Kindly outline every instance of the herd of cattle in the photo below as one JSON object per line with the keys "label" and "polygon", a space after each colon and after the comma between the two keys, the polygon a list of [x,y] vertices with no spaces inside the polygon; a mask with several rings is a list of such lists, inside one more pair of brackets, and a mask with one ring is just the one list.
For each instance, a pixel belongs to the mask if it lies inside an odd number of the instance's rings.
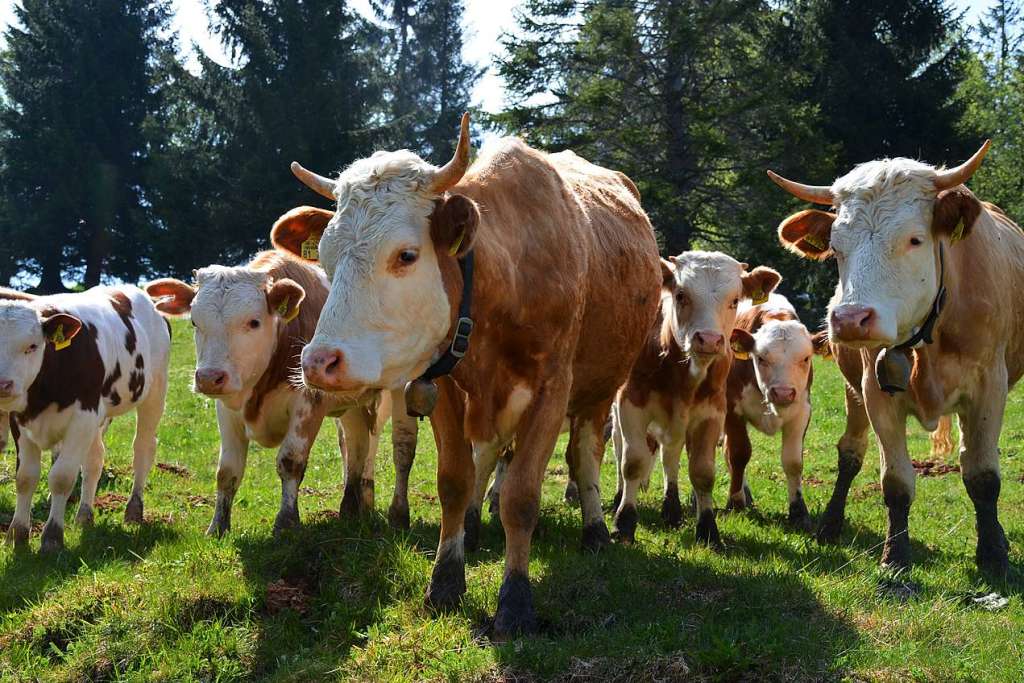
{"label": "herd of cattle", "polygon": [[662,260],[636,187],[625,175],[591,164],[569,151],[548,155],[512,138],[488,147],[471,167],[467,116],[453,160],[438,169],[409,151],[379,152],[328,180],[293,163],[292,171],[307,186],[338,204],[335,212],[300,206],[281,217],[270,232],[273,247],[242,267],[207,266],[189,283],[173,280],[40,297],[7,290],[0,292],[0,407],[17,447],[16,506],[7,538],[25,545],[43,449],[52,449],[49,517],[42,531],[41,551],[62,548],[65,508],[80,470],[83,482],[76,521],[88,525],[104,455],[103,434],[110,419],[135,409],[134,484],[124,520],[142,522],[145,480],[152,466],[168,383],[170,328],[163,316],[191,315],[197,355],[193,389],[215,399],[221,441],[216,506],[209,534],[230,530],[232,501],[243,479],[249,442],[276,448],[282,495],[274,532],[299,524],[297,497],[311,447],[325,418],[336,417],[347,469],[341,512],[356,515],[374,507],[374,458],[382,425],[391,419],[396,483],[388,518],[394,526],[409,526],[408,477],[416,449],[417,417],[429,414],[438,453],[437,484],[441,508],[440,539],[426,601],[435,608],[454,607],[466,590],[464,555],[476,545],[488,482],[500,463],[492,501],[506,535],[506,565],[494,626],[497,634],[531,631],[536,624],[527,570],[545,468],[562,430],[570,432],[565,458],[582,513],[582,546],[595,551],[613,540],[604,520],[598,478],[610,421],[619,482],[614,505],[614,537],[627,544],[635,541],[638,489],[646,485],[659,450],[664,470],[663,521],[674,526],[683,520],[678,481],[681,452],[686,449],[698,541],[720,546],[712,499],[716,449],[722,436],[731,480],[727,507],[742,508],[753,502],[744,471],[752,453],[747,428],[781,436],[791,524],[808,531],[812,525],[801,491],[803,441],[811,416],[812,354],[834,355],[846,380],[847,428],[838,444],[838,480],[816,534],[822,542],[838,540],[850,484],[863,464],[869,426],[877,435],[888,524],[882,563],[899,571],[911,566],[908,518],[916,483],[907,450],[906,419],[911,414],[932,431],[959,415],[963,482],[976,509],[977,565],[999,576],[1008,570],[1008,543],[997,516],[1000,477],[997,445],[1008,390],[1024,372],[1024,234],[999,208],[978,200],[964,185],[982,162],[988,143],[963,165],[948,170],[901,158],[864,162],[829,186],[806,186],[768,172],[778,185],[801,200],[833,208],[801,211],[781,221],[779,236],[785,246],[810,260],[836,259],[839,279],[824,331],[812,335],[777,288],[780,274],[715,252],[691,251]]}

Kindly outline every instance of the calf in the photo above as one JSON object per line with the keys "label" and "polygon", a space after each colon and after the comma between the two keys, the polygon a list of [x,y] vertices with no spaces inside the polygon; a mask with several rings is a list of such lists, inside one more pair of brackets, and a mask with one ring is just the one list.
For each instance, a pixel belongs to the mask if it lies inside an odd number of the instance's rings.
{"label": "calf", "polygon": [[910,568],[909,512],[915,495],[915,474],[907,451],[906,422],[911,415],[933,431],[944,414],[957,413],[960,426],[960,458],[964,485],[976,511],[976,561],[978,568],[1001,576],[1008,571],[1008,543],[996,511],[1001,486],[998,442],[1009,389],[1024,373],[1024,233],[996,206],[979,201],[964,185],[979,166],[989,146],[987,142],[969,161],[948,170],[908,159],[885,159],[861,164],[829,186],[803,185],[770,173],[773,181],[800,199],[836,208],[835,212],[804,210],[786,219],[779,227],[779,239],[790,249],[814,261],[837,257],[838,285],[827,314],[830,340],[849,351],[838,359],[848,383],[849,426],[839,449],[839,472],[834,493],[822,521],[820,539],[830,541],[839,537],[848,489],[863,460],[868,424],[874,430],[880,446],[882,491],[889,519],[881,563],[897,571]]}
{"label": "calf", "polygon": [[18,455],[16,478],[17,503],[7,538],[22,546],[29,537],[32,498],[40,475],[42,449],[53,449],[54,459],[48,477],[51,504],[49,517],[43,530],[41,551],[54,551],[64,547],[64,510],[80,469],[83,475],[80,504],[76,519],[81,525],[93,522],[92,507],[104,457],[103,430],[110,419],[137,409],[137,424],[134,445],[134,485],[125,513],[125,522],[143,521],[143,489],[155,457],[157,427],[164,408],[170,347],[169,327],[140,289],[128,287],[99,287],[80,293],[18,299],[0,298],[0,410],[8,412]]}
{"label": "calf", "polygon": [[752,495],[744,473],[751,456],[751,445],[747,430],[749,425],[769,436],[782,432],[781,462],[787,480],[790,523],[805,530],[810,530],[811,522],[802,494],[803,443],[811,412],[812,359],[815,347],[811,335],[799,320],[794,309],[785,297],[773,293],[766,303],[741,308],[731,338],[734,357],[727,382],[728,408],[725,421],[725,454],[730,473],[729,509],[742,509],[752,504]]}
{"label": "calf", "polygon": [[712,505],[716,448],[726,415],[727,402],[726,385],[732,357],[728,336],[734,327],[739,303],[744,299],[762,300],[776,287],[781,278],[776,271],[761,266],[748,273],[745,265],[720,252],[690,251],[662,262],[663,280],[660,313],[650,331],[648,339],[624,386],[619,391],[613,409],[613,442],[620,469],[621,492],[615,517],[616,534],[621,541],[633,543],[637,521],[636,493],[649,474],[655,458],[647,440],[652,436],[660,446],[665,476],[665,487],[661,515],[667,524],[679,525],[682,514],[678,491],[678,473],[682,448],[687,448],[690,479],[694,489],[698,514],[697,541],[717,546],[721,544]]}
{"label": "calf", "polygon": [[[304,341],[312,335],[327,295],[328,284],[323,271],[284,252],[266,250],[242,267],[210,266],[197,271],[194,286],[171,278],[155,281],[145,288],[161,312],[170,315],[191,314],[197,354],[194,390],[215,399],[221,446],[217,477],[217,503],[208,534],[220,536],[230,529],[232,501],[242,481],[251,440],[266,448],[278,447],[277,468],[282,484],[281,506],[274,525],[274,533],[299,524],[297,497],[311,448],[326,416],[340,416],[338,433],[346,464],[346,484],[340,511],[351,516],[373,508],[374,461],[379,431],[391,411],[392,402],[373,395],[357,404],[341,402],[327,395],[304,390],[299,379],[299,358]],[[405,415],[403,398],[399,392],[393,437],[398,483],[389,516],[393,524],[408,527],[407,482],[416,444],[416,423]],[[304,219],[327,221],[331,213],[303,206],[282,217],[281,221]]]}

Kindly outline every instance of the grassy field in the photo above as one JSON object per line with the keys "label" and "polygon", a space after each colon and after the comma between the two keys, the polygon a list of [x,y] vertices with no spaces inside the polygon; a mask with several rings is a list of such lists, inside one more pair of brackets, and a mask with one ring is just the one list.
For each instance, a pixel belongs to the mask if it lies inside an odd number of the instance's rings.
{"label": "grassy field", "polygon": [[[1012,394],[1001,441],[1003,461],[1002,519],[1011,543],[1011,579],[990,585],[975,572],[973,512],[958,475],[921,477],[911,519],[917,592],[907,599],[881,590],[877,564],[885,524],[873,447],[852,492],[842,545],[826,548],[785,526],[785,488],[776,441],[757,436],[750,477],[757,507],[751,512],[718,516],[727,551],[716,553],[694,545],[692,517],[681,530],[663,529],[658,520],[660,473],[644,495],[636,547],[613,546],[596,556],[580,554],[580,513],[560,500],[567,475],[561,445],[550,463],[530,570],[542,633],[496,646],[485,635],[502,576],[503,533],[485,511],[481,550],[468,556],[467,593],[461,611],[435,617],[421,605],[439,532],[433,441],[424,422],[411,485],[412,531],[392,532],[381,514],[362,523],[337,520],[343,477],[332,424],[325,427],[310,461],[300,504],[305,527],[275,540],[270,532],[280,496],[273,451],[254,449],[235,507],[233,532],[219,541],[203,536],[212,513],[218,443],[213,401],[189,393],[193,356],[190,330],[177,322],[169,404],[161,427],[158,461],[146,493],[147,525],[131,529],[120,522],[130,485],[132,418],[122,418],[107,433],[108,454],[96,526],[83,532],[69,520],[66,553],[39,558],[37,526],[29,555],[0,548],[0,679],[5,680],[560,680],[766,680],[1022,680],[1024,504],[1024,391]],[[842,388],[836,367],[820,363],[815,381],[815,413],[806,444],[806,498],[813,515],[822,511],[835,476],[835,442],[843,427]],[[14,508],[14,454],[8,451],[0,462],[0,521],[5,527]],[[377,465],[377,509],[384,513],[391,491],[390,444],[384,444]],[[610,452],[603,465],[603,496],[610,502],[616,482]],[[994,591],[1010,599],[1007,605],[991,611],[971,598]],[[910,449],[916,459],[928,458],[927,436],[915,425]],[[33,516],[40,522],[46,512],[45,469]],[[716,501],[726,501],[726,472],[721,459]]]}

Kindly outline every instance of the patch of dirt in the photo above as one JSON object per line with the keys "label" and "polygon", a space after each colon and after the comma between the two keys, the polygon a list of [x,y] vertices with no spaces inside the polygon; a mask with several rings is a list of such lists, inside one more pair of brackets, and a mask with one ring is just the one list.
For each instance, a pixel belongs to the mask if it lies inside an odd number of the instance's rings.
{"label": "patch of dirt", "polygon": [[267,585],[266,600],[265,604],[268,614],[276,614],[284,610],[289,609],[294,611],[301,615],[306,614],[309,610],[310,595],[305,585],[298,583],[291,583],[284,578]]}
{"label": "patch of dirt", "polygon": [[157,468],[171,474],[185,478],[190,478],[192,475],[190,471],[186,467],[175,464],[160,462],[156,463]]}
{"label": "patch of dirt", "polygon": [[128,499],[128,496],[113,492],[107,492],[96,496],[94,503],[94,509],[102,511],[109,511],[123,508]]}
{"label": "patch of dirt", "polygon": [[[31,522],[30,533],[33,534],[41,534],[44,525],[44,521],[40,520],[35,520]],[[6,534],[12,521],[13,521],[11,517],[6,517],[0,521],[0,534]]]}
{"label": "patch of dirt", "polygon": [[958,464],[952,464],[934,460],[912,460],[912,464],[915,470],[920,476],[927,477],[943,476],[953,473],[958,473],[962,470]]}
{"label": "patch of dirt", "polygon": [[419,491],[417,491],[412,494],[418,498],[426,501],[430,503],[436,503],[438,499],[436,495],[431,494]]}
{"label": "patch of dirt", "polygon": [[187,496],[187,501],[190,507],[206,507],[210,506],[214,503],[214,499],[210,496],[198,494],[191,494]]}
{"label": "patch of dirt", "polygon": [[309,522],[321,522],[335,520],[340,518],[339,512],[335,510],[321,510],[311,514],[307,518]]}
{"label": "patch of dirt", "polygon": [[165,514],[163,514],[152,512],[144,512],[143,521],[146,524],[159,524],[170,525],[175,522],[174,514],[169,512]]}
{"label": "patch of dirt", "polygon": [[329,492],[322,490],[310,487],[300,487],[298,490],[299,493],[306,496],[323,497],[329,495]]}
{"label": "patch of dirt", "polygon": [[805,477],[803,480],[803,484],[811,486],[819,486],[825,483],[823,480],[815,477]]}

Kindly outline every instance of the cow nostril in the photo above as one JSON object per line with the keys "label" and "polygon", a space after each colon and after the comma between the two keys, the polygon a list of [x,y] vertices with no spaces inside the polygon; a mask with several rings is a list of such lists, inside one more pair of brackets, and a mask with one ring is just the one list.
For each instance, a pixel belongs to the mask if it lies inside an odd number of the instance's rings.
{"label": "cow nostril", "polygon": [[862,328],[869,328],[874,319],[875,315],[873,309],[869,308],[862,311],[858,312],[857,319],[857,325]]}
{"label": "cow nostril", "polygon": [[324,373],[327,375],[337,374],[340,370],[343,362],[343,357],[340,351],[335,350],[329,354],[324,366]]}
{"label": "cow nostril", "polygon": [[226,380],[226,373],[220,372],[215,375],[213,382],[218,386],[224,384]]}

